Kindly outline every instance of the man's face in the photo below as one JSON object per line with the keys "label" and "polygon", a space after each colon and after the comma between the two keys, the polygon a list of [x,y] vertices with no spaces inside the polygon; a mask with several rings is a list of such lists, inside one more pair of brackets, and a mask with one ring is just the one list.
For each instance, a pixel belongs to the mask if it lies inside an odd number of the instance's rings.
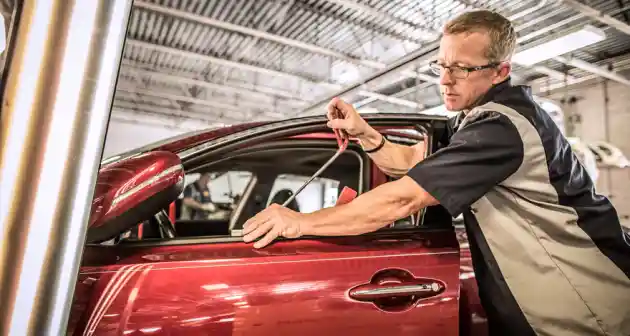
{"label": "man's face", "polygon": [[210,174],[206,173],[205,173],[201,175],[199,179],[199,184],[203,186],[205,186],[209,183],[210,179]]}
{"label": "man's face", "polygon": [[[460,78],[452,71],[444,70],[440,76],[440,89],[446,108],[450,111],[460,111],[470,107],[495,84],[499,83],[509,76],[510,67],[505,62],[498,66],[481,70],[468,72],[465,78]],[[467,67],[486,66],[492,62],[486,58],[485,53],[491,40],[485,33],[474,32],[451,35],[443,35],[441,40],[437,63],[447,67]]]}

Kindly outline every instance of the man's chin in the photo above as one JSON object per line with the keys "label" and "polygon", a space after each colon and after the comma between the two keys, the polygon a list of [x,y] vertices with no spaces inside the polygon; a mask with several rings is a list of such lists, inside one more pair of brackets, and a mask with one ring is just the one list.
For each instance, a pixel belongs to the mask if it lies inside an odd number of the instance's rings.
{"label": "man's chin", "polygon": [[451,104],[445,103],[444,105],[446,110],[450,112],[456,112],[461,110],[461,108],[459,108],[458,104]]}

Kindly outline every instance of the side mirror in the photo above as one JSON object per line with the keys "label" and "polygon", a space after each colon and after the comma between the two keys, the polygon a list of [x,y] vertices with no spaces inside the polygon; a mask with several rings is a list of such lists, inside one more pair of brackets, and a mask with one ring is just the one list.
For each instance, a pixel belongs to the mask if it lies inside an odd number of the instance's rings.
{"label": "side mirror", "polygon": [[182,193],[184,185],[184,169],[178,156],[170,152],[162,151],[155,151],[133,157],[101,167],[96,183],[95,192],[88,224],[87,243],[94,243],[102,242],[113,238],[130,229],[164,209]]}

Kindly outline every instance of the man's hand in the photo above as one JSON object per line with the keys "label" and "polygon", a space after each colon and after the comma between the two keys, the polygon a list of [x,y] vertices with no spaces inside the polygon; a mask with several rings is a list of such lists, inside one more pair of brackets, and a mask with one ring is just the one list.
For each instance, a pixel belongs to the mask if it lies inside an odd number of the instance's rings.
{"label": "man's hand", "polygon": [[250,242],[264,235],[265,236],[254,244],[254,248],[261,248],[269,244],[278,237],[293,238],[297,238],[302,235],[301,226],[304,223],[306,215],[281,206],[277,204],[271,204],[270,206],[250,219],[244,224],[243,239],[246,242]]}
{"label": "man's hand", "polygon": [[202,210],[210,212],[215,212],[217,210],[215,205],[211,203],[206,203],[201,205]]}
{"label": "man's hand", "polygon": [[351,104],[349,104],[338,98],[335,98],[328,104],[327,109],[328,127],[335,129],[345,130],[350,136],[354,136],[369,147],[378,145],[381,140],[381,135],[365,121]]}

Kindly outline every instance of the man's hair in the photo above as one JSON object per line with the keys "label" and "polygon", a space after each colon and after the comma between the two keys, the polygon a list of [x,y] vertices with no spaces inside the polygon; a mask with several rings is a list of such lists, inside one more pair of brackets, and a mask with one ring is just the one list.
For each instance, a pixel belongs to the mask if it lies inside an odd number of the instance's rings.
{"label": "man's hair", "polygon": [[495,12],[487,10],[476,10],[463,13],[446,23],[443,30],[444,35],[468,34],[476,32],[485,33],[489,36],[489,46],[486,52],[486,56],[491,62],[496,62],[509,60],[512,56],[516,47],[516,33],[510,20],[503,16]]}

